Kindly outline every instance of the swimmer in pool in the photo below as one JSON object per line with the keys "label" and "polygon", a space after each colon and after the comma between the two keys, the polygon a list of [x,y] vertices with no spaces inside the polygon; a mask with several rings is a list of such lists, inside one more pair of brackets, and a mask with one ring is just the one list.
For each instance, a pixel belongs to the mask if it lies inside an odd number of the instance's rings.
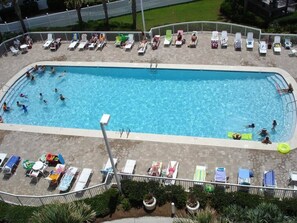
{"label": "swimmer in pool", "polygon": [[43,94],[41,92],[39,95],[40,100],[43,100]]}
{"label": "swimmer in pool", "polygon": [[28,96],[22,93],[18,96],[25,98],[28,98]]}
{"label": "swimmer in pool", "polygon": [[59,97],[61,101],[65,101],[66,98],[61,94],[60,93],[60,97]]}
{"label": "swimmer in pool", "polygon": [[255,124],[253,123],[251,124],[246,126],[246,128],[255,128]]}
{"label": "swimmer in pool", "polygon": [[18,107],[22,107],[24,105],[22,104],[18,101],[17,100],[17,105]]}
{"label": "swimmer in pool", "polygon": [[22,108],[25,114],[26,113],[28,112],[27,107],[29,106],[22,105]]}
{"label": "swimmer in pool", "polygon": [[10,107],[7,106],[6,102],[4,102],[2,107],[4,112],[9,112],[10,111]]}
{"label": "swimmer in pool", "polygon": [[66,74],[66,70],[64,70],[62,74],[57,77],[60,78],[61,78],[65,76]]}

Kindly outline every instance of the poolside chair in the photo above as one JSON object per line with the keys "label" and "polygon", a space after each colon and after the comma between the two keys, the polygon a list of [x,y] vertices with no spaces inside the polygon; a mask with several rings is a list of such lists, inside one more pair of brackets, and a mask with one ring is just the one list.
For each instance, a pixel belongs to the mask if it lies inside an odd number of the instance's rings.
{"label": "poolside chair", "polygon": [[3,165],[5,160],[7,156],[7,154],[5,153],[0,153],[0,169],[2,169],[2,165]]}
{"label": "poolside chair", "polygon": [[289,37],[286,37],[285,40],[284,45],[285,49],[290,49],[292,47],[292,43]]}
{"label": "poolside chair", "polygon": [[78,33],[74,33],[73,36],[72,41],[70,45],[68,47],[69,50],[74,50],[75,48],[79,43],[79,34]]}
{"label": "poolside chair", "polygon": [[106,44],[106,37],[105,33],[100,33],[98,41],[98,46],[96,50],[100,49],[101,51],[103,48]]}
{"label": "poolside chair", "polygon": [[221,47],[222,48],[227,48],[228,44],[228,36],[227,31],[223,31],[222,30],[220,39]]}
{"label": "poolside chair", "polygon": [[53,34],[52,33],[48,33],[48,36],[46,41],[43,45],[44,50],[45,49],[49,48],[51,44],[54,40],[53,38]]}
{"label": "poolside chair", "polygon": [[249,32],[247,33],[246,46],[247,50],[252,50],[254,46],[254,43],[253,32]]}
{"label": "poolside chair", "polygon": [[263,186],[266,187],[273,188],[271,189],[264,189],[264,195],[267,196],[274,196],[275,190],[274,192],[274,188],[278,187],[277,186],[277,185],[275,177],[275,172],[272,170],[268,170],[270,171],[264,171],[263,178]]}
{"label": "poolside chair", "polygon": [[134,34],[129,34],[128,37],[128,39],[125,44],[125,48],[126,52],[127,50],[131,50],[133,46],[135,41],[134,38]]}
{"label": "poolside chair", "polygon": [[239,33],[239,32],[235,34],[234,44],[234,48],[235,50],[239,50],[239,52],[242,48],[242,44],[241,33]]}
{"label": "poolside chair", "polygon": [[58,184],[61,177],[65,171],[66,167],[65,168],[65,164],[57,164],[55,168],[53,169],[55,170],[50,171],[49,175],[45,178],[45,179],[50,181],[50,185],[54,185]]}
{"label": "poolside chair", "polygon": [[259,54],[262,55],[266,55],[267,51],[267,43],[264,41],[260,41],[259,46]]}
{"label": "poolside chair", "polygon": [[215,175],[214,178],[215,182],[218,182],[227,183],[227,181],[226,168],[222,167],[216,167],[215,171]]}
{"label": "poolside chair", "polygon": [[67,191],[69,188],[71,184],[71,183],[75,176],[78,170],[78,168],[74,167],[69,167],[64,174],[58,187],[58,190],[63,191]]}
{"label": "poolside chair", "polygon": [[[206,177],[206,168],[208,167],[204,166],[201,166],[197,165],[195,171],[193,179],[195,181],[205,181]],[[198,182],[194,182],[195,185],[201,185],[204,183]]]}
{"label": "poolside chair", "polygon": [[10,175],[14,172],[18,165],[21,159],[20,156],[14,155],[12,155],[5,164],[3,168],[2,169],[4,175]]}
{"label": "poolside chair", "polygon": [[128,159],[126,162],[126,163],[121,172],[124,173],[129,174],[133,174],[136,164],[136,160],[132,160]]}
{"label": "poolside chair", "polygon": [[116,36],[115,46],[117,47],[121,47],[123,43],[124,43],[128,40],[128,36],[123,34],[120,34]]}
{"label": "poolside chair", "polygon": [[251,181],[251,171],[248,169],[239,168],[238,173],[238,184],[246,185],[250,185]]}
{"label": "poolside chair", "polygon": [[160,44],[160,35],[155,35],[152,40],[151,43],[152,49],[154,50],[158,49],[158,48]]}
{"label": "poolside chair", "polygon": [[84,50],[88,43],[87,36],[87,34],[82,34],[81,40],[78,47],[79,50]]}
{"label": "poolside chair", "polygon": [[281,40],[280,36],[274,36],[273,48],[273,52],[276,54],[280,54],[281,52],[281,42],[280,42]]}
{"label": "poolside chair", "polygon": [[143,55],[145,52],[147,48],[148,43],[145,39],[144,41],[142,41],[138,47],[138,54],[139,54]]}
{"label": "poolside chair", "polygon": [[50,46],[50,50],[52,51],[56,51],[61,45],[61,38],[56,38],[55,41],[52,42]]}
{"label": "poolside chair", "polygon": [[13,55],[18,55],[20,51],[13,46],[10,46],[10,51],[11,51]]}
{"label": "poolside chair", "polygon": [[218,31],[212,31],[211,42],[211,48],[214,49],[218,48],[218,42],[219,40]]}
{"label": "poolside chair", "polygon": [[[184,41],[183,36],[183,30],[178,30],[177,32],[177,36],[175,42],[176,47],[181,47]],[[179,40],[178,37],[180,34],[181,38]]]}
{"label": "poolside chair", "polygon": [[90,40],[89,41],[88,49],[93,50],[97,47],[98,41],[98,34],[92,34],[92,36]]}
{"label": "poolside chair", "polygon": [[[173,179],[169,179],[165,180],[165,185],[174,185],[175,183],[176,178],[178,173],[179,162],[175,161],[170,161],[166,170],[166,177],[171,178]],[[174,168],[174,172],[172,174],[172,172],[171,168]]]}
{"label": "poolside chair", "polygon": [[33,165],[36,163],[34,161],[26,160],[24,160],[22,164],[23,167],[26,171],[26,176],[29,176],[30,170],[31,172]]}
{"label": "poolside chair", "polygon": [[86,186],[93,172],[92,169],[88,168],[84,168],[81,173],[77,181],[75,186],[74,191],[79,191],[83,190]]}
{"label": "poolside chair", "polygon": [[166,30],[166,33],[164,41],[164,46],[169,46],[171,44],[172,40],[172,30]]}
{"label": "poolside chair", "polygon": [[154,161],[153,161],[151,166],[148,171],[148,174],[152,176],[159,176],[161,175],[162,167],[162,162]]}
{"label": "poolside chair", "polygon": [[291,183],[296,184],[297,184],[297,171],[292,171],[288,174],[290,174],[289,183],[289,184],[293,184]]}
{"label": "poolside chair", "polygon": [[[105,176],[109,173],[112,173],[113,171],[112,165],[110,160],[108,157],[108,160],[101,170],[100,172]],[[118,159],[117,158],[113,158],[114,165],[116,166],[117,165],[117,161]]]}
{"label": "poolside chair", "polygon": [[297,56],[297,50],[292,48],[291,49],[288,55],[291,57]]}
{"label": "poolside chair", "polygon": [[191,35],[190,42],[191,43],[187,46],[191,48],[196,48],[198,41],[198,32],[197,31],[193,31]]}

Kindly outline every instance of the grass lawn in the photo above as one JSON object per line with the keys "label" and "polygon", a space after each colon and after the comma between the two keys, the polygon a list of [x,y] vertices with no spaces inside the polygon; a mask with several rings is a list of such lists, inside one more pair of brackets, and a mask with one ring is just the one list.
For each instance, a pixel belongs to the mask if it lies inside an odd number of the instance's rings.
{"label": "grass lawn", "polygon": [[[216,21],[220,20],[220,16],[219,9],[221,4],[224,0],[195,0],[197,1],[172,6],[155,9],[144,11],[145,20],[146,24],[146,30],[148,30],[152,27],[168,24],[181,22],[196,21]],[[132,14],[128,14],[130,15],[122,16],[110,19],[111,22],[126,23],[132,23]],[[142,22],[141,11],[137,15],[137,29],[142,31]]]}

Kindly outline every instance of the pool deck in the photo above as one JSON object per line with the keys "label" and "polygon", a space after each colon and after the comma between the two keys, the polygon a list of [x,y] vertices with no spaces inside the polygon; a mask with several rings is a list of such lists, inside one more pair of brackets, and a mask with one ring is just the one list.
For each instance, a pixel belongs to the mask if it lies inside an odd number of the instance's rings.
{"label": "pool deck", "polygon": [[[180,162],[178,177],[192,179],[196,165],[207,165],[207,175],[206,180],[213,180],[215,167],[222,166],[226,167],[229,182],[236,183],[238,168],[251,168],[254,172],[253,185],[261,185],[263,170],[275,169],[278,187],[287,187],[290,170],[297,170],[297,153],[295,149],[287,155],[282,155],[275,151],[266,150],[271,145],[257,144],[262,150],[258,150],[246,148],[238,144],[238,148],[232,148],[223,145],[219,147],[207,143],[210,139],[205,139],[203,145],[193,144],[175,143],[174,136],[171,142],[143,141],[133,137],[133,132],[127,140],[124,132],[121,139],[118,133],[111,133],[115,135],[110,143],[113,155],[119,159],[118,170],[122,169],[127,159],[137,159],[136,174],[144,174],[153,160],[163,161],[166,166],[170,160],[176,160]],[[35,43],[28,53],[15,56],[9,54],[0,59],[1,72],[0,79],[1,87],[23,68],[33,63],[43,61],[56,61],[89,62],[106,62],[145,63],[149,66],[151,62],[162,64],[224,65],[229,66],[276,67],[287,71],[293,78],[297,78],[296,65],[296,57],[288,57],[289,51],[282,48],[281,55],[274,55],[272,49],[268,51],[267,56],[259,56],[257,42],[253,51],[247,51],[244,46],[242,51],[235,51],[233,47],[233,37],[229,35],[229,47],[225,49],[210,49],[210,34],[200,34],[197,48],[189,48],[184,45],[180,48],[173,46],[164,48],[162,40],[158,50],[153,51],[149,46],[144,56],[137,55],[137,44],[129,51],[117,48],[110,41],[102,51],[93,51],[89,50],[81,51],[76,50],[72,51],[67,50],[69,43],[63,43],[56,53],[42,48],[43,43]],[[48,134],[33,132],[0,130],[0,152],[19,155],[24,159],[37,160],[41,154],[48,152],[55,153],[62,153],[68,165],[75,166],[81,170],[88,167],[95,170],[89,186],[99,184],[102,180],[100,170],[107,160],[107,154],[103,139],[92,135],[101,136],[98,123],[98,131],[94,131],[89,137],[73,136],[71,134],[65,135]],[[42,195],[59,193],[59,190],[48,190],[48,182],[41,177],[37,183],[32,182],[30,178],[24,176],[25,171],[20,164],[13,176],[8,179],[0,179],[1,191],[17,194],[30,195]],[[297,90],[295,81],[292,86]],[[189,35],[185,38],[189,41]],[[245,46],[245,40],[242,45]]]}

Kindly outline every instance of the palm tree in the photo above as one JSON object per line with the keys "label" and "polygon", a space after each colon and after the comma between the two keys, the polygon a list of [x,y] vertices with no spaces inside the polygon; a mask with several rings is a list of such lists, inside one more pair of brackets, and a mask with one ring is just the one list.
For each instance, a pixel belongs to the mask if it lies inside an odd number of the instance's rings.
{"label": "palm tree", "polygon": [[[22,27],[24,33],[26,33],[27,32],[27,28],[26,27],[24,21],[22,17],[22,15],[20,7],[18,3],[18,0],[12,0],[12,4],[14,8],[15,12],[18,17]],[[2,4],[8,3],[7,2],[7,0],[0,0]]]}
{"label": "palm tree", "polygon": [[132,29],[136,30],[136,21],[137,17],[136,8],[136,0],[132,0],[131,4],[132,10],[132,18],[133,22],[132,25]]}
{"label": "palm tree", "polygon": [[54,222],[65,223],[73,223],[92,222],[95,218],[96,214],[94,210],[92,210],[90,206],[82,202],[75,202],[71,203],[68,203],[64,204],[60,203],[56,203],[49,205],[43,207],[37,211],[33,213],[32,217],[30,218],[30,222],[35,223],[50,223]]}
{"label": "palm tree", "polygon": [[104,26],[105,24],[105,29],[108,30],[109,30],[109,21],[108,12],[106,0],[102,0],[103,8],[105,16],[105,20],[104,24],[105,22]]}
{"label": "palm tree", "polygon": [[87,0],[67,0],[65,1],[66,7],[68,7],[75,8],[77,12],[79,24],[81,28],[83,23],[83,22],[81,14],[81,8],[84,3],[87,3]]}

